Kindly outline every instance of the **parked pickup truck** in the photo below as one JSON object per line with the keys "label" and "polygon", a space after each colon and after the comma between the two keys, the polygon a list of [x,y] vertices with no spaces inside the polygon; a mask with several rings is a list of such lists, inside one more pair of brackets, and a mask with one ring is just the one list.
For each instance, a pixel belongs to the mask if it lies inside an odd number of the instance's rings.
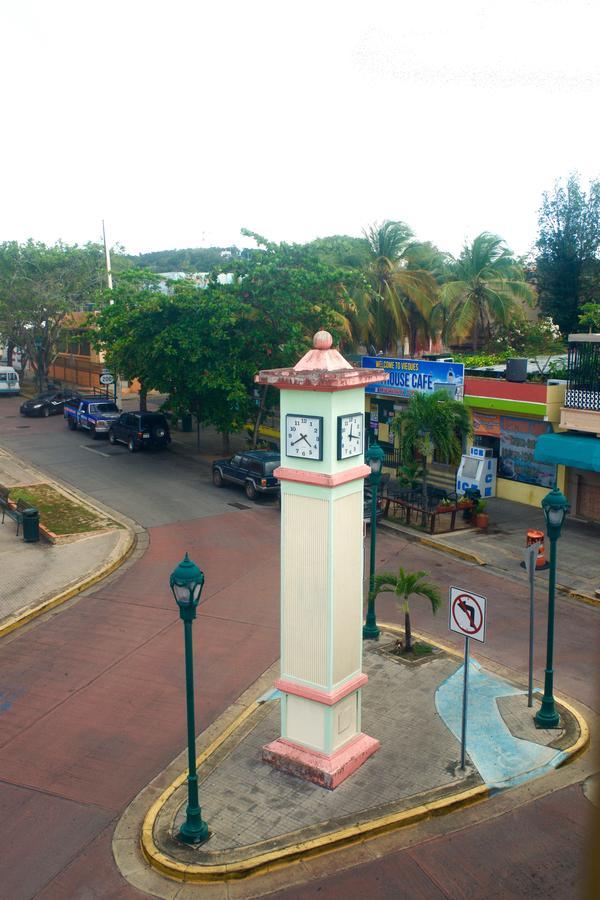
{"label": "parked pickup truck", "polygon": [[69,429],[74,431],[79,428],[88,430],[92,438],[107,434],[112,423],[119,418],[121,411],[113,401],[95,397],[81,399],[75,403],[71,401],[65,402],[64,409],[64,417],[67,421]]}

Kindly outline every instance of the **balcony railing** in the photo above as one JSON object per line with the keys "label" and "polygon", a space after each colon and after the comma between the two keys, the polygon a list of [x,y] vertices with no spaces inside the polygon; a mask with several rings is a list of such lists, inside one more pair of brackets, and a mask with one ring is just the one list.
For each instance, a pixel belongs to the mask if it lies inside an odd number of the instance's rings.
{"label": "balcony railing", "polygon": [[600,411],[600,335],[590,334],[570,335],[569,339],[568,362],[568,382],[565,397],[565,407],[573,409]]}

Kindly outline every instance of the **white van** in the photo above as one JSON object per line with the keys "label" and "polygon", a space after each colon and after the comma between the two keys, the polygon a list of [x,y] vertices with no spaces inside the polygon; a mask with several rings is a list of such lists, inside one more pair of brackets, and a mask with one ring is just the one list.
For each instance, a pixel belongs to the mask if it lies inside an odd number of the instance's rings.
{"label": "white van", "polygon": [[20,392],[20,388],[19,377],[15,369],[11,366],[4,366],[0,365],[0,395],[18,395]]}

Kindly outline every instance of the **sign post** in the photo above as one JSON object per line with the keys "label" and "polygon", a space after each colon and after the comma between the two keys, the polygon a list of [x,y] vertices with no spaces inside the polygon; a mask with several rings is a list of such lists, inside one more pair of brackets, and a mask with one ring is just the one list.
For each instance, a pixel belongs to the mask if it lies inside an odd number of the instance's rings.
{"label": "sign post", "polygon": [[450,630],[463,635],[465,639],[463,693],[461,747],[461,757],[460,768],[464,771],[465,767],[467,724],[468,696],[468,679],[470,656],[470,638],[481,642],[485,641],[486,610],[487,604],[486,598],[467,590],[451,587],[449,603],[449,626]]}
{"label": "sign post", "polygon": [[534,601],[536,564],[538,556],[539,543],[536,542],[528,546],[525,551],[524,558],[525,567],[529,577],[530,601],[529,645],[529,664],[528,687],[528,707],[532,707],[533,679],[534,638]]}

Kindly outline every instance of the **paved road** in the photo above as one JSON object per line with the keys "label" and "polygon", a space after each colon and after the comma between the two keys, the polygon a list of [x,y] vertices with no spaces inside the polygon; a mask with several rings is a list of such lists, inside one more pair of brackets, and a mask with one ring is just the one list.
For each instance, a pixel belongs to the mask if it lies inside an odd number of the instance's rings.
{"label": "paved road", "polygon": [[[60,480],[77,488],[147,527],[232,512],[232,503],[248,504],[243,492],[233,488],[216,489],[211,485],[209,468],[188,457],[170,451],[130,454],[124,445],[111,447],[106,439],[91,440],[86,431],[70,432],[62,415],[45,419],[20,417],[18,410],[23,398],[0,398],[0,444]],[[260,504],[267,505],[273,501],[261,499]]]}
{"label": "paved road", "polygon": [[[150,528],[148,552],[100,590],[8,637],[0,645],[0,869],[1,894],[11,900],[142,897],[121,877],[112,860],[110,844],[116,821],[133,796],[185,746],[181,625],[167,586],[169,573],[186,548],[206,572],[205,601],[195,628],[200,727],[208,725],[278,656],[278,513],[265,503],[251,509],[210,516]],[[280,896],[305,897],[566,897],[577,897],[584,854],[584,832],[591,807],[577,784],[480,824],[452,831],[454,818],[445,818],[439,836],[409,849],[390,848],[383,859],[367,862],[358,852],[354,869],[331,874],[335,857],[324,857],[322,878]],[[378,568],[427,568],[444,589],[451,583],[475,588],[490,599],[488,643],[476,653],[525,673],[527,597],[523,578],[514,582],[382,532],[378,544]],[[598,610],[560,597],[558,604],[556,670],[556,688],[598,708],[593,688],[598,667]],[[61,460],[61,449],[74,435],[61,433],[61,420],[32,421],[30,429],[15,429],[20,420],[2,419],[0,443],[18,442],[25,456],[41,465],[46,452],[55,473],[70,465]],[[452,641],[442,617],[434,619],[425,604],[414,602],[414,625]],[[123,468],[118,457],[98,458],[129,484],[132,464],[153,465],[156,458],[123,454]],[[190,469],[170,460],[161,468],[177,493],[185,494]],[[146,500],[131,489],[124,512],[140,521]],[[401,620],[391,599],[383,596],[378,606],[381,619]],[[543,602],[539,600],[538,675],[543,657]],[[79,461],[76,477],[85,479],[85,452],[80,446],[71,459]]]}

